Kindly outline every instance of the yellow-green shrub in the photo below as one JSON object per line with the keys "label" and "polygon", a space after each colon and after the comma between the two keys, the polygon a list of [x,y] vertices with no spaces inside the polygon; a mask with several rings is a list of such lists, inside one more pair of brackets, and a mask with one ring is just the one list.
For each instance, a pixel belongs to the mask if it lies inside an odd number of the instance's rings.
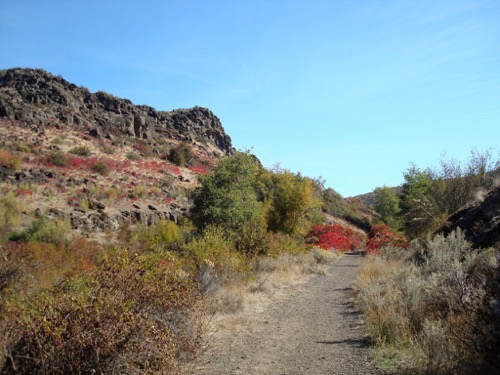
{"label": "yellow-green shrub", "polygon": [[183,242],[183,233],[177,224],[170,220],[160,220],[156,225],[149,227],[140,224],[136,229],[134,236],[142,248],[161,250],[177,250]]}
{"label": "yellow-green shrub", "polygon": [[71,226],[69,219],[62,219],[55,221],[43,218],[32,221],[31,227],[21,232],[12,234],[10,237],[11,240],[20,241],[34,241],[57,244],[63,243],[69,240],[69,237]]}
{"label": "yellow-green shrub", "polygon": [[8,192],[10,193],[0,195],[0,242],[2,241],[4,236],[17,227],[21,224],[20,216],[23,209],[23,205],[20,200],[16,198],[13,192]]}
{"label": "yellow-green shrub", "polygon": [[0,149],[0,166],[15,170],[19,170],[21,166],[23,158],[18,154],[9,150],[3,149],[4,148]]}

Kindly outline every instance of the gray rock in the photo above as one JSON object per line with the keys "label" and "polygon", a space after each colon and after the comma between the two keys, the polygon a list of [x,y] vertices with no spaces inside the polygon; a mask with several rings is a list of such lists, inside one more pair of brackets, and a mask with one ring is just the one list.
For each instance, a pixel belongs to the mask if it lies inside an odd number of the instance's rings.
{"label": "gray rock", "polygon": [[134,105],[130,100],[118,98],[104,92],[90,93],[85,87],[78,87],[61,78],[39,69],[16,69],[0,70],[0,117],[23,121],[42,130],[47,125],[59,126],[60,122],[90,133],[94,137],[101,138],[118,139],[130,136],[158,144],[167,143],[172,137],[178,141],[198,142],[215,145],[224,154],[234,153],[230,138],[225,132],[219,119],[209,109],[200,107],[170,111],[158,111],[146,105]]}

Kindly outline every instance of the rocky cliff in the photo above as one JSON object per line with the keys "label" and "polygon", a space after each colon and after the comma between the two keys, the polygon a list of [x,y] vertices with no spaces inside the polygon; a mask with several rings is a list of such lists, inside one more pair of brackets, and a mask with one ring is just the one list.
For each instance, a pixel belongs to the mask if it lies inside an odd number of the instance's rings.
{"label": "rocky cliff", "polygon": [[[220,157],[234,152],[230,138],[225,132],[220,121],[209,109],[198,107],[164,112],[101,92],[94,93],[42,70],[18,69],[0,70],[0,186],[4,196],[13,196],[22,203],[24,225],[28,226],[32,220],[43,217],[70,222],[72,228],[85,235],[92,236],[113,233],[121,228],[137,224],[152,225],[161,220],[178,220],[188,215],[190,207],[189,193],[197,184],[198,175],[210,172]],[[177,149],[185,150],[184,158],[173,159],[170,154]]]}
{"label": "rocky cliff", "polygon": [[481,203],[461,210],[449,217],[448,222],[441,230],[446,234],[459,227],[464,232],[467,239],[477,248],[485,248],[500,242],[500,186],[491,191]]}
{"label": "rocky cliff", "polygon": [[49,126],[58,123],[66,124],[95,137],[104,137],[116,142],[128,137],[140,139],[153,145],[167,143],[170,138],[178,141],[197,142],[207,146],[213,146],[225,154],[233,152],[230,138],[225,132],[220,121],[209,109],[198,107],[176,110],[168,112],[160,111],[145,105],[134,105],[130,100],[118,98],[104,92],[91,93],[86,88],[77,86],[60,77],[38,69],[16,69],[0,70],[0,117],[37,127]]}

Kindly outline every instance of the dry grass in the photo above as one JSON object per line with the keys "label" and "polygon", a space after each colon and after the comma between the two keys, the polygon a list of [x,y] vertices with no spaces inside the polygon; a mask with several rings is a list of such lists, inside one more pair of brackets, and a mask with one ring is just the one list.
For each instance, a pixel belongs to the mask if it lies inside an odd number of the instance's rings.
{"label": "dry grass", "polygon": [[340,253],[330,252],[314,248],[311,252],[296,254],[285,253],[277,257],[260,257],[255,260],[252,272],[253,276],[249,279],[232,279],[224,281],[218,280],[213,265],[209,264],[204,266],[202,274],[209,291],[208,300],[209,307],[207,311],[211,314],[212,330],[225,329],[235,329],[235,327],[246,327],[251,330],[251,320],[268,305],[284,296],[290,287],[302,284],[313,274],[325,274],[329,265],[340,257]]}
{"label": "dry grass", "polygon": [[424,247],[414,250],[420,253],[418,264],[400,260],[384,260],[369,256],[362,266],[357,281],[357,297],[358,303],[365,316],[370,336],[376,345],[376,353],[381,363],[390,369],[403,373],[430,374],[465,374],[491,371],[491,361],[495,361],[494,348],[499,342],[494,333],[498,328],[498,318],[490,307],[491,301],[495,299],[494,273],[498,271],[499,250],[473,251],[459,232],[445,238],[438,236]]}

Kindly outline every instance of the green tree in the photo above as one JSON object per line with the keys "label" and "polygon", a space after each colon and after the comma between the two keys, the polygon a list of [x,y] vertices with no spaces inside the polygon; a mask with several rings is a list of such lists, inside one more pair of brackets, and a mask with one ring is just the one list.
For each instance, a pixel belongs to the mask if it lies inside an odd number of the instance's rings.
{"label": "green tree", "polygon": [[202,229],[210,225],[220,226],[230,233],[235,235],[245,223],[262,221],[262,203],[258,201],[255,187],[260,167],[253,156],[248,153],[239,153],[223,158],[211,174],[200,176],[201,187],[195,190],[192,197],[194,205],[191,212],[193,221],[198,228]]}
{"label": "green tree", "polygon": [[405,182],[403,185],[403,194],[401,202],[401,206],[404,224],[404,229],[407,236],[411,238],[422,237],[431,232],[436,228],[436,221],[439,214],[439,208],[432,194],[433,180],[430,171],[423,171],[413,164],[409,168],[404,174]]}
{"label": "green tree", "polygon": [[398,215],[401,210],[399,206],[399,197],[394,190],[386,186],[381,187],[377,187],[374,191],[374,208],[376,212],[380,215],[385,224],[386,224],[393,229],[398,230],[401,224],[400,219]]}

